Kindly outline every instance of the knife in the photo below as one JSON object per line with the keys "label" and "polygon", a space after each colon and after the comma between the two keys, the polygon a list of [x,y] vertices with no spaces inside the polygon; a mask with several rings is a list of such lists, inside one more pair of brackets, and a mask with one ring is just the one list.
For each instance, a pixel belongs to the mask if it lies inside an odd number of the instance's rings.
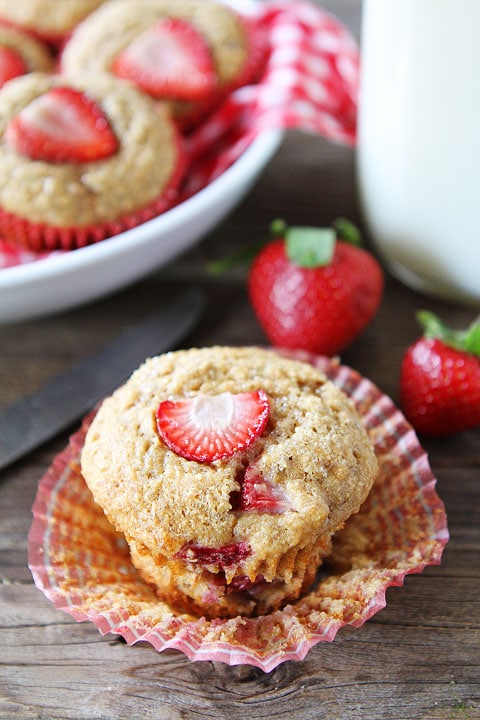
{"label": "knife", "polygon": [[98,353],[85,359],[43,386],[40,390],[17,401],[0,412],[0,471],[56,435],[80,418],[127,379],[130,375],[147,357],[171,350],[185,337],[199,319],[205,307],[205,299],[202,293],[196,289],[188,289],[171,298],[158,309],[137,324],[127,328],[115,339]]}

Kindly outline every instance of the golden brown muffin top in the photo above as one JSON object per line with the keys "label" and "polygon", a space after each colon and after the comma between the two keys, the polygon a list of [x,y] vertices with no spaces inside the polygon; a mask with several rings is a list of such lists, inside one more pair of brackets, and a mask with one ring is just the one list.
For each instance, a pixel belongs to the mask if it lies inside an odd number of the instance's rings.
{"label": "golden brown muffin top", "polygon": [[236,14],[226,5],[208,0],[109,0],[77,27],[62,54],[62,70],[67,73],[76,72],[80,69],[96,72],[100,71],[109,72],[115,58],[128,44],[162,17],[172,17],[191,22],[208,43],[212,54],[220,86],[227,85],[239,75],[247,61],[248,47],[244,29]]}
{"label": "golden brown muffin top", "polygon": [[17,52],[25,63],[27,72],[40,71],[45,72],[49,72],[53,70],[53,58],[46,46],[31,36],[10,27],[4,27],[0,25],[0,45],[11,48]]}
{"label": "golden brown muffin top", "polygon": [[[255,348],[214,347],[173,352],[147,360],[131,377],[129,381],[103,403],[88,432],[82,456],[82,472],[96,500],[117,529],[152,552],[173,557],[190,545],[211,548],[242,544],[251,550],[242,567],[253,578],[260,566],[264,572],[270,557],[274,569],[279,558],[291,549],[305,546],[316,538],[335,531],[360,505],[368,494],[376,473],[377,465],[372,445],[350,400],[321,373],[308,364],[284,358],[272,351]],[[209,463],[190,460],[172,451],[158,435],[155,412],[162,401],[230,393],[254,392],[261,389],[269,398],[269,419],[264,431],[248,448],[229,457]],[[253,509],[239,511],[235,501],[247,472],[264,480],[281,495],[281,512],[259,512]],[[221,568],[211,565],[214,573]]]}
{"label": "golden brown muffin top", "polygon": [[66,35],[77,24],[100,5],[103,0],[0,0],[0,17],[18,26],[42,36],[54,38]]}
{"label": "golden brown muffin top", "polygon": [[[66,77],[37,72],[15,78],[5,85],[0,92],[0,204],[5,210],[31,221],[61,227],[87,225],[110,221],[146,206],[161,196],[177,165],[179,153],[176,131],[168,114],[129,84],[107,75],[84,75]],[[39,160],[32,161],[28,156],[17,152],[6,142],[4,132],[10,120],[15,117],[27,106],[52,88],[67,86],[85,93],[100,106],[118,141],[118,150],[106,159],[86,163],[70,162],[51,163]]]}

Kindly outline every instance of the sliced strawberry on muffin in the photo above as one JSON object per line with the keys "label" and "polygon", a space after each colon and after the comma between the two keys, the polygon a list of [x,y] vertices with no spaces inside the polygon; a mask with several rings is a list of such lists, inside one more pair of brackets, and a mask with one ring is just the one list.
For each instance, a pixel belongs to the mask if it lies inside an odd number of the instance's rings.
{"label": "sliced strawberry on muffin", "polygon": [[18,76],[35,71],[42,71],[47,72],[53,69],[53,57],[45,45],[26,34],[9,27],[0,24],[0,89],[8,81]]}
{"label": "sliced strawberry on muffin", "polygon": [[166,400],[159,405],[156,416],[158,431],[168,447],[185,458],[199,462],[213,462],[220,459],[231,457],[237,452],[247,449],[264,430],[269,418],[269,398],[262,389],[254,392],[236,393],[225,392],[218,395],[201,395],[177,401]]}
{"label": "sliced strawberry on muffin", "polygon": [[107,75],[67,77],[38,73],[31,73],[12,80],[0,91],[0,99],[4,111],[0,120],[0,233],[12,242],[32,250],[71,249],[95,242],[128,229],[163,212],[177,201],[179,185],[184,172],[184,159],[179,135],[169,115],[128,83]]}
{"label": "sliced strawberry on muffin", "polygon": [[84,163],[108,158],[118,150],[118,141],[100,105],[83,92],[67,86],[53,88],[32,101],[7,124],[5,131],[5,142],[19,153],[33,160],[41,160],[53,163],[67,162]]}
{"label": "sliced strawberry on muffin", "polygon": [[201,566],[219,566],[226,568],[237,565],[247,558],[251,554],[251,550],[245,541],[238,543],[233,543],[220,547],[206,547],[189,543],[181,548],[176,554],[176,558],[196,564],[197,563]]}
{"label": "sliced strawberry on muffin", "polygon": [[216,74],[213,59],[209,48],[203,37],[192,24],[177,18],[162,18],[154,25],[136,37],[115,59],[112,65],[113,72],[119,77],[130,80],[146,93],[157,99],[175,99],[191,101],[199,101],[209,96],[214,90],[216,83]]}
{"label": "sliced strawberry on muffin", "polygon": [[249,83],[259,74],[265,58],[265,50],[262,33],[254,24],[228,6],[207,0],[111,0],[96,11],[77,27],[62,52],[60,67],[67,74],[81,70],[112,73],[128,80],[155,99],[168,102],[169,107],[182,129],[187,129],[197,123],[236,87]]}
{"label": "sliced strawberry on muffin", "polygon": [[27,66],[20,54],[14,48],[4,45],[0,45],[0,87],[4,85],[9,80],[19,75],[24,75],[27,71]]}
{"label": "sliced strawberry on muffin", "polygon": [[277,484],[272,483],[253,467],[248,466],[243,474],[238,477],[241,489],[232,493],[230,499],[233,509],[239,511],[276,514],[285,512],[289,510],[294,510],[294,506],[285,491]]}

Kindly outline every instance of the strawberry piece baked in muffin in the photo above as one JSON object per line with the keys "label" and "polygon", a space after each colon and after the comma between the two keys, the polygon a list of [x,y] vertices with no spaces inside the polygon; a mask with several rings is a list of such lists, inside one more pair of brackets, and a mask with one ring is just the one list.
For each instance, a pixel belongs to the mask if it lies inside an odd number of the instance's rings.
{"label": "strawberry piece baked in muffin", "polygon": [[227,6],[208,0],[109,0],[77,27],[63,51],[60,66],[64,73],[76,72],[80,69],[96,72],[107,72],[128,80],[155,99],[167,103],[182,128],[190,127],[200,119],[234,88],[251,81],[260,70],[264,56],[261,38],[251,23]]}
{"label": "strawberry piece baked in muffin", "polygon": [[103,402],[87,433],[81,459],[82,473],[95,499],[115,528],[123,533],[129,545],[133,563],[161,597],[175,607],[209,617],[263,614],[296,599],[310,587],[322,559],[330,553],[332,536],[367,497],[378,469],[373,446],[350,400],[320,372],[309,364],[282,357],[274,351],[255,348],[216,347],[178,351],[147,360],[121,388]]}
{"label": "strawberry piece baked in muffin", "polygon": [[39,73],[31,73],[9,81],[0,92],[0,233],[11,242],[33,250],[72,249],[98,241],[139,224],[159,214],[175,202],[184,166],[182,149],[177,131],[168,113],[127,83],[108,76],[86,76],[68,77]]}
{"label": "strawberry piece baked in muffin", "polygon": [[101,4],[104,0],[0,0],[0,22],[17,28],[28,33],[49,44],[57,46],[63,42],[77,24]]}
{"label": "strawberry piece baked in muffin", "polygon": [[53,68],[53,58],[48,48],[42,43],[26,34],[0,24],[0,89],[8,81],[20,75],[35,71],[50,72]]}

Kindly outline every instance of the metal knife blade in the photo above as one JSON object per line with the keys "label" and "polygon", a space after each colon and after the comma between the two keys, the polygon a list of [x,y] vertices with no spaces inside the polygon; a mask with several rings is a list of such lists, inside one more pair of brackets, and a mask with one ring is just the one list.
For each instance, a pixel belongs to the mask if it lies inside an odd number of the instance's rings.
{"label": "metal knife blade", "polygon": [[36,392],[21,399],[0,412],[0,471],[56,435],[87,413],[104,397],[125,381],[129,376],[147,357],[174,349],[193,327],[198,320],[205,306],[205,299],[202,293],[195,289],[188,289],[171,298],[158,309],[137,324],[126,329],[106,347],[94,355],[87,358],[46,384]]}

